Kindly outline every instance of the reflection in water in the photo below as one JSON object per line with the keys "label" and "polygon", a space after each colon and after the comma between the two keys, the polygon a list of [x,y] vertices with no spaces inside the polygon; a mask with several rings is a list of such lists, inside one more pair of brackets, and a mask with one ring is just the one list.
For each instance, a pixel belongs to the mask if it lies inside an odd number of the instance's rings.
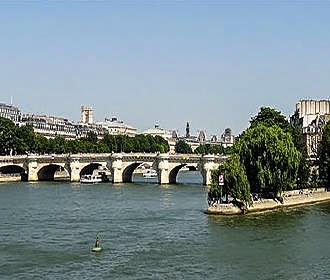
{"label": "reflection in water", "polygon": [[162,208],[166,208],[164,209],[171,207],[173,205],[173,201],[171,200],[172,194],[171,186],[162,186],[160,192],[161,209]]}

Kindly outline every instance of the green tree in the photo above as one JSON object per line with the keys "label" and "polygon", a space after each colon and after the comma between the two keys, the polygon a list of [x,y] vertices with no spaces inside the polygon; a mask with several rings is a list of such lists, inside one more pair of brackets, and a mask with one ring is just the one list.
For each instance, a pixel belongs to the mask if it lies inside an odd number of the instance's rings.
{"label": "green tree", "polygon": [[208,154],[208,150],[206,146],[207,145],[202,145],[198,146],[195,150],[194,153],[199,154],[203,154],[201,155]]}
{"label": "green tree", "polygon": [[282,191],[292,189],[296,183],[299,166],[301,158],[301,154],[295,147],[292,141],[292,137],[289,133],[285,133],[282,129],[277,126],[268,127],[262,124],[260,124],[255,127],[249,128],[243,133],[238,142],[235,143],[233,151],[235,154],[239,155],[241,161],[245,168],[248,180],[250,184],[252,192],[261,193],[274,193],[274,195],[279,195]]}
{"label": "green tree", "polygon": [[17,146],[17,138],[16,127],[14,123],[11,120],[3,118],[0,117],[0,153],[1,155],[5,155],[16,154]]}
{"label": "green tree", "polygon": [[[221,165],[217,171],[213,173],[212,178],[212,182],[210,190],[208,196],[209,204],[212,204],[212,202],[219,201],[222,197],[227,196],[225,197],[231,196],[236,202],[239,201],[247,205],[251,205],[252,202],[250,192],[250,185],[246,173],[245,168],[241,162],[239,157],[237,154],[233,154],[223,165]],[[219,175],[224,176],[224,185],[222,186],[219,185]]]}
{"label": "green tree", "polygon": [[36,134],[35,134],[32,126],[30,125],[23,125],[25,126],[18,127],[16,128],[17,146],[17,153],[19,154],[34,153],[38,150],[37,149]]}
{"label": "green tree", "polygon": [[36,152],[39,154],[46,154],[51,153],[49,141],[46,137],[40,135],[36,135],[35,137],[36,145]]}
{"label": "green tree", "polygon": [[85,140],[91,143],[96,144],[98,142],[98,138],[96,133],[92,131],[89,131],[87,134],[87,136]]}
{"label": "green tree", "polygon": [[319,168],[319,176],[321,180],[325,186],[329,186],[330,180],[330,122],[328,122],[323,129],[322,137],[319,146],[318,152],[319,164],[318,162]]}
{"label": "green tree", "polygon": [[61,136],[56,136],[53,140],[52,138],[53,146],[52,152],[56,154],[65,154],[67,151],[67,142],[65,138]]}
{"label": "green tree", "polygon": [[224,150],[223,146],[219,145],[205,144],[206,145],[201,145],[195,149],[194,153],[199,154],[224,154]]}
{"label": "green tree", "polygon": [[282,129],[287,132],[287,131],[290,126],[290,125],[285,116],[284,116],[278,111],[272,108],[266,107],[262,107],[259,112],[257,116],[253,117],[250,121],[250,127],[252,128],[262,124],[268,127],[271,127],[275,125],[279,126]]}
{"label": "green tree", "polygon": [[170,148],[169,144],[167,140],[160,136],[156,135],[155,138],[155,140],[158,145],[159,146],[157,151],[162,152],[160,153],[165,153],[169,152]]}
{"label": "green tree", "polygon": [[188,144],[184,141],[183,140],[179,140],[176,144],[175,147],[175,151],[176,153],[187,154],[191,154],[192,152],[192,150],[189,144]]}
{"label": "green tree", "polygon": [[[310,176],[310,166],[308,158],[306,143],[304,142],[301,128],[296,121],[290,124],[286,117],[276,110],[272,108],[266,107],[262,107],[259,112],[257,116],[253,117],[250,122],[250,127],[252,128],[257,126],[261,124],[266,126],[271,127],[275,125],[279,126],[284,132],[288,133],[292,136],[292,140],[296,148],[302,155],[299,165],[298,172],[297,184],[297,188],[303,188],[307,187]],[[296,111],[295,118],[299,117],[298,116]]]}

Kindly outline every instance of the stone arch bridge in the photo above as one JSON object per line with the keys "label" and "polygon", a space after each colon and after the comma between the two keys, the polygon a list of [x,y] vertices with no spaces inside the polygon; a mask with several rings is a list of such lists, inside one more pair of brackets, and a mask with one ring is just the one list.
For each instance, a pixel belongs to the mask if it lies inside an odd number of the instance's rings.
{"label": "stone arch bridge", "polygon": [[20,173],[22,177],[29,181],[48,180],[53,180],[55,172],[59,170],[66,171],[69,177],[71,182],[78,182],[83,174],[91,174],[91,172],[101,166],[106,170],[111,171],[113,183],[121,183],[132,182],[132,176],[135,169],[143,163],[148,163],[156,170],[159,184],[172,184],[176,183],[177,175],[181,168],[187,167],[201,171],[204,186],[211,184],[211,172],[219,166],[228,157],[212,155],[204,155],[162,154],[128,153],[111,154],[84,154],[44,155],[10,156],[4,156],[0,157],[0,174]]}

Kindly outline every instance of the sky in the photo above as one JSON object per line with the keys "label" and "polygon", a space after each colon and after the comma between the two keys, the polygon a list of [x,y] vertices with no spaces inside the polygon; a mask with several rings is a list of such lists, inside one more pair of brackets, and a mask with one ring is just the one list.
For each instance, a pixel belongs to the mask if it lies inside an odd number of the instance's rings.
{"label": "sky", "polygon": [[0,102],[9,103],[12,95],[15,104],[24,112],[49,114],[79,120],[81,104],[93,106],[95,119],[100,121],[114,115],[142,131],[157,124],[168,129],[177,129],[184,134],[185,124],[189,122],[193,133],[204,129],[208,135],[222,133],[226,127],[231,127],[234,133],[238,134],[248,126],[250,118],[255,115],[261,106],[272,106],[286,115],[293,114],[296,102],[301,99],[329,99],[330,92],[330,1],[286,1],[282,0],[272,1],[170,1],[70,2],[66,1],[46,2],[18,2],[5,0],[0,2]]}

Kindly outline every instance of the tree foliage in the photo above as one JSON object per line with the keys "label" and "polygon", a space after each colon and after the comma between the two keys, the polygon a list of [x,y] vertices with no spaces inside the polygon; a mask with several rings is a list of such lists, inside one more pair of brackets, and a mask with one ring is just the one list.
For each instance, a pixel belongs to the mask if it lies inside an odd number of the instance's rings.
{"label": "tree foliage", "polygon": [[176,143],[175,148],[175,152],[178,153],[186,154],[190,154],[192,153],[192,149],[189,144],[188,144],[184,141],[182,140],[180,140]]}
{"label": "tree foliage", "polygon": [[253,128],[261,124],[265,125],[263,126],[271,127],[275,125],[279,126],[279,127],[285,131],[287,131],[290,126],[290,125],[285,116],[284,116],[278,111],[272,108],[268,107],[262,107],[257,115],[250,120],[250,127]]}
{"label": "tree foliage", "polygon": [[[284,191],[292,189],[297,183],[298,172],[301,159],[301,154],[294,146],[291,135],[283,131],[280,127],[276,126],[267,127],[263,124],[259,124],[249,128],[240,136],[238,141],[234,144],[230,158],[215,172],[212,178],[212,186],[210,191],[209,198],[217,199],[217,196],[225,194],[232,196],[235,200],[239,200],[247,204],[251,203],[250,193],[260,193],[264,195],[277,196]],[[225,186],[219,186],[217,176],[223,173],[225,180]]]}
{"label": "tree foliage", "polygon": [[195,149],[194,153],[199,154],[225,154],[225,150],[223,146],[222,145],[206,144],[205,145],[201,145]]}
{"label": "tree foliage", "polygon": [[0,118],[0,154],[3,155],[8,155],[12,153],[15,153],[15,150],[17,146],[17,137],[16,128],[13,122],[9,120],[4,118]]}
{"label": "tree foliage", "polygon": [[307,149],[306,144],[303,139],[302,131],[298,124],[294,122],[293,124],[289,123],[286,117],[276,110],[272,108],[266,107],[262,107],[259,112],[257,116],[253,117],[250,122],[250,127],[253,128],[259,125],[263,125],[269,127],[271,127],[275,125],[281,128],[285,132],[290,134],[295,147],[302,155],[299,166],[298,170],[297,187],[302,188],[307,187],[310,176],[310,165],[308,159]]}
{"label": "tree foliage", "polygon": [[[247,177],[245,168],[240,160],[239,155],[234,154],[222,165],[219,168],[214,174],[212,180],[212,184],[208,195],[209,203],[210,204],[215,201],[219,201],[223,196],[230,196],[236,201],[241,201],[248,205],[252,203],[251,199],[250,190],[250,184]],[[224,180],[225,184],[222,186],[219,185],[219,175],[224,176]]]}
{"label": "tree foliage", "polygon": [[319,146],[318,154],[319,162],[319,176],[324,185],[329,186],[330,180],[330,122],[328,122],[323,129],[322,137]]}
{"label": "tree foliage", "polygon": [[285,133],[279,126],[267,127],[261,124],[255,127],[247,129],[244,134],[234,146],[234,153],[239,155],[242,163],[246,170],[247,177],[251,187],[251,192],[261,193],[262,192],[272,192],[276,195],[285,190],[292,189],[296,182],[301,157],[301,153],[296,149],[292,141],[292,137],[289,133]]}

